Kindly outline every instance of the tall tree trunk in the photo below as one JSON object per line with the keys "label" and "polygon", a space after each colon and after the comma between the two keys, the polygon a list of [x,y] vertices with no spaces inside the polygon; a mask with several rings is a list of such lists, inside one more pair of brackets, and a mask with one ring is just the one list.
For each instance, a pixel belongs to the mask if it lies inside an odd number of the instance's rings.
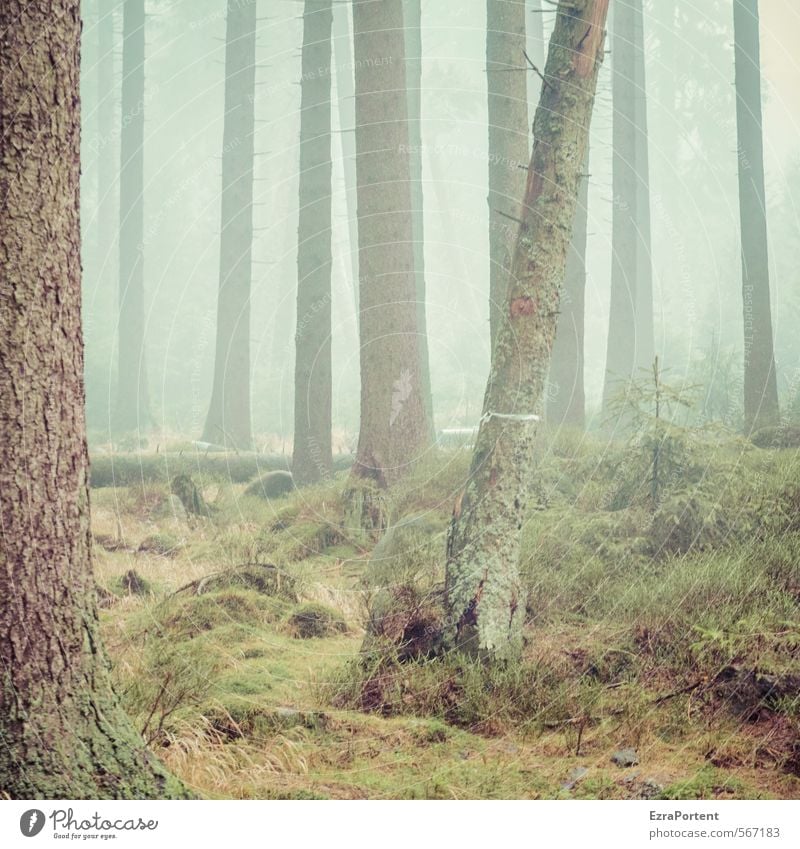
{"label": "tall tree trunk", "polygon": [[744,429],[748,434],[759,428],[777,423],[779,412],[773,345],[769,282],[768,249],[764,176],[758,0],[734,0],[735,76],[738,147],[738,167],[744,321]]}
{"label": "tall tree trunk", "polygon": [[211,401],[203,433],[204,441],[226,444],[239,450],[251,448],[252,442],[250,400],[250,303],[252,270],[255,59],[256,0],[228,0],[225,61],[225,112],[222,157],[221,232],[215,363]]}
{"label": "tall tree trunk", "polygon": [[117,432],[149,429],[152,424],[150,409],[145,349],[144,264],[144,164],[145,58],[145,0],[123,0],[123,31],[120,186],[119,278],[120,292],[117,395],[113,423]]}
{"label": "tall tree trunk", "polygon": [[434,436],[433,400],[432,396],[426,311],[426,292],[424,254],[424,215],[422,169],[422,125],[421,102],[422,78],[422,47],[421,0],[403,0],[403,14],[405,41],[407,98],[409,127],[409,151],[411,182],[412,231],[417,308],[418,340],[420,352],[422,391],[426,417],[431,429],[431,440]]}
{"label": "tall tree trunk", "polygon": [[97,182],[98,207],[96,211],[98,244],[96,260],[101,278],[107,279],[113,275],[108,258],[113,255],[113,248],[116,244],[114,218],[111,208],[115,193],[118,159],[115,155],[114,136],[114,83],[114,38],[115,4],[109,7],[98,3],[98,18],[97,33],[98,37],[97,88]]}
{"label": "tall tree trunk", "polygon": [[613,190],[611,292],[603,401],[603,408],[607,409],[613,398],[636,376],[637,360],[636,316],[637,312],[637,261],[639,238],[637,208],[636,123],[637,109],[634,8],[629,2],[614,5],[611,22],[612,38],[612,79],[613,125],[612,182]]}
{"label": "tall tree trunk", "polygon": [[181,797],[185,792],[148,753],[110,689],[106,659],[100,645],[91,557],[87,450],[85,437],[81,301],[79,194],[79,46],[81,26],[78,0],[4,0],[0,7],[3,48],[0,52],[0,235],[0,517],[0,660],[2,667],[0,703],[0,788],[16,799]]}
{"label": "tall tree trunk", "polygon": [[426,419],[419,351],[410,188],[410,173],[402,8],[401,0],[353,0],[355,43],[356,130],[359,240],[360,304],[361,421],[354,476],[371,479],[382,488],[403,477],[429,444],[430,426]]}
{"label": "tall tree trunk", "polygon": [[529,159],[527,85],[528,66],[523,53],[526,49],[525,0],[487,0],[487,35],[486,50],[488,97],[489,214],[490,244],[490,337],[493,350],[504,317],[503,312],[514,246],[514,226],[509,230],[508,224],[521,218],[520,204],[524,193],[526,178],[526,166]]}
{"label": "tall tree trunk", "polygon": [[534,146],[522,208],[524,216],[515,248],[503,322],[500,326],[469,478],[455,511],[448,542],[446,586],[450,645],[490,659],[513,655],[520,649],[524,603],[519,582],[518,563],[521,528],[527,512],[529,487],[533,474],[533,442],[536,422],[531,416],[540,401],[555,334],[560,295],[587,145],[598,72],[602,59],[608,0],[561,0],[549,49],[542,96],[534,124]]}
{"label": "tall tree trunk", "polygon": [[343,166],[352,277],[351,282],[356,312],[358,315],[359,310],[358,223],[356,207],[356,190],[355,99],[354,76],[352,49],[352,36],[349,18],[349,5],[345,2],[338,2],[333,4],[333,30],[334,54],[336,63],[335,74],[340,132],[340,143]]}
{"label": "tall tree trunk", "polygon": [[636,146],[635,161],[637,183],[636,222],[638,232],[636,278],[636,348],[638,368],[652,370],[655,354],[652,256],[649,159],[649,139],[647,109],[648,100],[646,79],[645,56],[643,0],[632,0],[634,25],[635,142]]}
{"label": "tall tree trunk", "polygon": [[548,423],[557,426],[563,424],[583,428],[585,422],[584,355],[586,256],[588,221],[588,149],[581,181],[571,243],[568,249],[564,289],[561,299],[556,335],[552,353],[549,380],[551,386],[546,409]]}
{"label": "tall tree trunk", "polygon": [[331,396],[332,392],[331,345],[331,221],[332,189],[331,132],[331,47],[332,17],[331,0],[305,0],[301,88],[297,317],[295,373],[293,473],[297,485],[313,484],[331,475],[332,468]]}

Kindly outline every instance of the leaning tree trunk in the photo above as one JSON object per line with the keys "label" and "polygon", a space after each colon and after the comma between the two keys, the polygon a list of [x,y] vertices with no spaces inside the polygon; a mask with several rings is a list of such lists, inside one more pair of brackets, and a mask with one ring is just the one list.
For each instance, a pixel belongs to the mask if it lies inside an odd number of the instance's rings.
{"label": "leaning tree trunk", "polygon": [[119,305],[118,378],[113,425],[117,432],[148,430],[152,423],[150,411],[145,346],[144,269],[144,164],[143,160],[145,95],[145,0],[123,0],[123,40],[121,122],[119,272],[120,301]]}
{"label": "leaning tree trunk", "polygon": [[431,439],[435,437],[429,355],[429,344],[427,330],[425,269],[424,260],[424,214],[422,172],[422,126],[421,103],[422,79],[422,53],[421,0],[403,0],[403,13],[405,41],[407,98],[408,106],[409,158],[410,162],[412,226],[417,310],[418,336],[423,398],[427,420],[431,429]]}
{"label": "leaning tree trunk", "polygon": [[560,302],[560,310],[550,366],[549,387],[546,412],[548,424],[557,426],[564,424],[583,429],[585,422],[584,351],[586,259],[588,220],[588,158],[588,149],[579,193],[572,238],[567,257],[564,289]]}
{"label": "leaning tree trunk", "polygon": [[225,111],[222,158],[221,231],[215,364],[211,399],[202,440],[220,443],[241,450],[250,449],[252,442],[250,400],[250,303],[252,267],[255,62],[256,0],[228,0],[225,61]]}
{"label": "leaning tree trunk", "polygon": [[110,689],[106,659],[100,645],[91,557],[87,449],[85,440],[79,206],[79,46],[81,26],[78,0],[4,0],[0,7],[3,48],[0,52],[0,247],[0,515],[0,651],[3,677],[0,693],[0,789],[11,797],[29,799],[165,797],[186,795],[179,783],[149,754]]}
{"label": "leaning tree trunk", "polygon": [[764,176],[758,0],[734,0],[735,79],[738,145],[738,165],[744,321],[744,427],[747,434],[765,426],[777,424],[779,412],[771,317],[766,212]]}
{"label": "leaning tree trunk", "polygon": [[335,75],[342,161],[350,254],[351,284],[356,314],[359,312],[358,293],[359,270],[358,265],[358,226],[356,205],[355,101],[351,33],[348,4],[344,1],[333,4],[333,37],[335,64]]}
{"label": "leaning tree trunk", "polygon": [[405,475],[429,444],[430,427],[425,414],[423,375],[419,352],[410,185],[409,146],[405,75],[402,0],[353,0],[355,44],[356,126],[360,288],[361,425],[353,476],[372,480],[382,488]]}
{"label": "leaning tree trunk", "polygon": [[612,177],[613,194],[611,287],[606,365],[603,395],[603,407],[606,411],[614,399],[636,375],[637,365],[636,317],[637,313],[637,257],[639,244],[637,206],[636,130],[635,29],[635,14],[631,3],[615,4],[612,14],[612,98],[613,102]]}
{"label": "leaning tree trunk", "polygon": [[498,335],[468,482],[457,504],[448,541],[446,585],[449,629],[446,637],[448,644],[489,659],[515,655],[520,648],[525,605],[518,574],[520,533],[526,514],[533,469],[534,412],[541,398],[556,329],[560,294],[586,150],[599,66],[602,60],[608,0],[561,0],[547,58],[544,89],[534,124],[534,144],[523,204],[523,218],[514,253],[504,315]]}
{"label": "leaning tree trunk", "polygon": [[308,485],[329,477],[332,472],[331,276],[332,265],[331,242],[332,167],[331,154],[331,45],[332,17],[331,0],[305,0],[304,31],[302,52],[299,199],[297,318],[295,372],[293,474],[297,485]]}
{"label": "leaning tree trunk", "polygon": [[503,312],[514,246],[515,227],[509,228],[509,223],[521,220],[520,205],[525,189],[527,163],[529,159],[527,85],[528,66],[526,60],[525,0],[487,0],[487,33],[486,50],[488,97],[489,225],[490,273],[490,336],[492,351],[504,319]]}
{"label": "leaning tree trunk", "polygon": [[636,267],[636,350],[638,368],[652,370],[655,354],[652,257],[649,158],[649,140],[647,110],[647,95],[645,58],[643,0],[632,0],[634,19],[634,65],[635,111],[634,115],[636,187],[636,222],[638,233]]}

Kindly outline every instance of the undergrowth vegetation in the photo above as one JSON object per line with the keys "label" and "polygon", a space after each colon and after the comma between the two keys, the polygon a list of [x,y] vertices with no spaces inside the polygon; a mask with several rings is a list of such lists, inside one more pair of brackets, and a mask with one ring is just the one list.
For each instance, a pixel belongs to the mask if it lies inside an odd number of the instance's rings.
{"label": "undergrowth vegetation", "polygon": [[[95,547],[105,634],[120,695],[145,738],[174,771],[203,795],[243,797],[475,797],[682,798],[796,796],[800,787],[800,452],[768,449],[690,428],[670,431],[669,462],[653,499],[651,440],[612,446],[572,431],[544,435],[520,564],[527,614],[524,655],[518,663],[492,667],[443,653],[445,544],[450,515],[468,469],[468,451],[433,454],[376,506],[378,521],[370,534],[349,526],[342,496],[346,472],[316,487],[264,497],[221,475],[196,481],[208,514],[177,516],[168,510],[169,486],[156,484],[93,491]],[[637,764],[613,757],[635,749]]]}

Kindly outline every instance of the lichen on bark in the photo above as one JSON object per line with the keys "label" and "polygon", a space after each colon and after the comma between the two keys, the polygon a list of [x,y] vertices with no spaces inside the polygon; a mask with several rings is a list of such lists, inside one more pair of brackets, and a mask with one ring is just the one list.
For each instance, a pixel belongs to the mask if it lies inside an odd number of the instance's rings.
{"label": "lichen on bark", "polygon": [[512,263],[504,317],[499,329],[468,481],[453,519],[448,544],[446,587],[448,611],[447,645],[494,661],[516,655],[521,648],[524,607],[518,573],[519,541],[533,470],[533,437],[556,328],[561,288],[564,280],[567,248],[572,230],[600,62],[608,0],[573,0],[559,3],[545,71],[545,81],[534,125],[534,145],[522,207],[522,218]]}

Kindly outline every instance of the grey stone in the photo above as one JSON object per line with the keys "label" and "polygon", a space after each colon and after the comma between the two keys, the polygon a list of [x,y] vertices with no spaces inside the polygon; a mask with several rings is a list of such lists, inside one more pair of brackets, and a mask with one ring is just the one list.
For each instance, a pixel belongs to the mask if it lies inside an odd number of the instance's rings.
{"label": "grey stone", "polygon": [[659,782],[652,778],[648,778],[643,781],[639,796],[644,799],[652,799],[657,797],[663,792],[664,788]]}
{"label": "grey stone", "polygon": [[639,759],[636,750],[632,748],[625,748],[617,751],[612,755],[611,760],[614,764],[620,767],[629,767],[637,765],[639,763]]}
{"label": "grey stone", "polygon": [[284,471],[273,471],[262,476],[249,485],[245,491],[245,495],[267,499],[281,498],[294,490],[294,481],[290,472]]}
{"label": "grey stone", "polygon": [[588,775],[589,769],[582,766],[578,766],[571,771],[566,780],[561,786],[563,790],[572,790],[578,782]]}

